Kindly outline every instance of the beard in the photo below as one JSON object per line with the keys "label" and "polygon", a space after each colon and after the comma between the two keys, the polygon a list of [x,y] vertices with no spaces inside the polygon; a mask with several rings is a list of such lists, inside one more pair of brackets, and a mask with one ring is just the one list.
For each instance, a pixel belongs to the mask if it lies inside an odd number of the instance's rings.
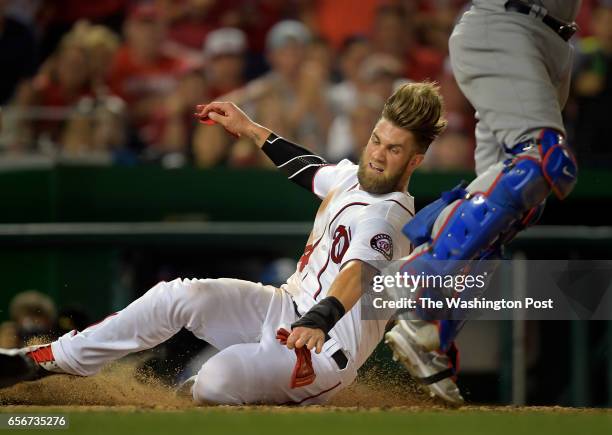
{"label": "beard", "polygon": [[397,187],[401,178],[405,171],[405,170],[411,159],[408,159],[405,165],[395,173],[379,176],[368,174],[368,163],[365,158],[365,150],[361,156],[359,162],[359,166],[357,174],[361,189],[369,193],[378,195],[387,194],[397,190]]}

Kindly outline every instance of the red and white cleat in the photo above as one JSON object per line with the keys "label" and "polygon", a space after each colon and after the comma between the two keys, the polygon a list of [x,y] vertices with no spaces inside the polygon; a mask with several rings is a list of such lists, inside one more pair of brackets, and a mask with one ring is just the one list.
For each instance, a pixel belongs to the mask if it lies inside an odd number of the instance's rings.
{"label": "red and white cleat", "polygon": [[6,388],[21,382],[33,381],[55,373],[63,373],[55,361],[50,344],[33,346],[18,349],[0,349],[0,388]]}

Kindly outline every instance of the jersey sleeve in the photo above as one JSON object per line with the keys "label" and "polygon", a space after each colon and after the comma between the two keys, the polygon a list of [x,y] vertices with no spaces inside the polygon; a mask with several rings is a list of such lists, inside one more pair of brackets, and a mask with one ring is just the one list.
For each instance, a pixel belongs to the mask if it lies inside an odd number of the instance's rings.
{"label": "jersey sleeve", "polygon": [[356,177],[356,165],[347,159],[345,159],[335,165],[327,165],[319,167],[312,180],[312,192],[320,198],[324,198],[333,188],[353,177]]}
{"label": "jersey sleeve", "polygon": [[381,262],[388,262],[399,256],[399,251],[400,237],[403,237],[391,224],[381,217],[374,217],[363,220],[358,219],[356,225],[352,225],[352,235],[349,247],[342,260],[342,265],[352,260],[360,260],[369,264],[378,269],[381,269]]}

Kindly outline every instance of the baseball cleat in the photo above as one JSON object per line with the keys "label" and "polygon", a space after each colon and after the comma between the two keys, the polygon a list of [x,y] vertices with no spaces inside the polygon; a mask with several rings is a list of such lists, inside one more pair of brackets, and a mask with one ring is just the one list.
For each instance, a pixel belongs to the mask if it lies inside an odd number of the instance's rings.
{"label": "baseball cleat", "polygon": [[448,356],[435,351],[426,351],[416,343],[406,331],[398,324],[385,335],[385,341],[393,352],[393,359],[402,363],[413,377],[425,387],[432,397],[437,397],[454,406],[462,405],[464,400],[457,386],[452,378],[455,372]]}
{"label": "baseball cleat", "polygon": [[44,377],[60,371],[53,357],[50,345],[40,345],[17,349],[0,349],[0,388],[6,388],[21,382],[37,380]]}
{"label": "baseball cleat", "polygon": [[439,349],[440,347],[439,331],[437,325],[434,323],[422,320],[401,320],[401,319],[396,322],[396,326],[392,329],[401,328],[401,333],[407,336],[418,346],[427,351],[433,351]]}

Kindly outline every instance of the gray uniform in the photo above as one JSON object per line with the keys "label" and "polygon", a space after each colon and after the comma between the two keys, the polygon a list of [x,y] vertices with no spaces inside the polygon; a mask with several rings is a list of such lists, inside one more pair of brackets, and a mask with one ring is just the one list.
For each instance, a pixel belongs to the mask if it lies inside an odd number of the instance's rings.
{"label": "gray uniform", "polygon": [[[509,147],[530,138],[543,128],[552,128],[565,134],[561,112],[567,100],[572,62],[572,46],[536,17],[505,10],[506,0],[474,0],[471,9],[464,14],[455,28],[449,42],[451,62],[456,79],[462,91],[475,108],[478,121],[476,129],[477,145],[475,155],[477,175],[482,173],[492,165],[509,157],[503,146]],[[580,6],[580,0],[535,0],[531,2],[546,8],[551,16],[563,21],[573,21]]]}

